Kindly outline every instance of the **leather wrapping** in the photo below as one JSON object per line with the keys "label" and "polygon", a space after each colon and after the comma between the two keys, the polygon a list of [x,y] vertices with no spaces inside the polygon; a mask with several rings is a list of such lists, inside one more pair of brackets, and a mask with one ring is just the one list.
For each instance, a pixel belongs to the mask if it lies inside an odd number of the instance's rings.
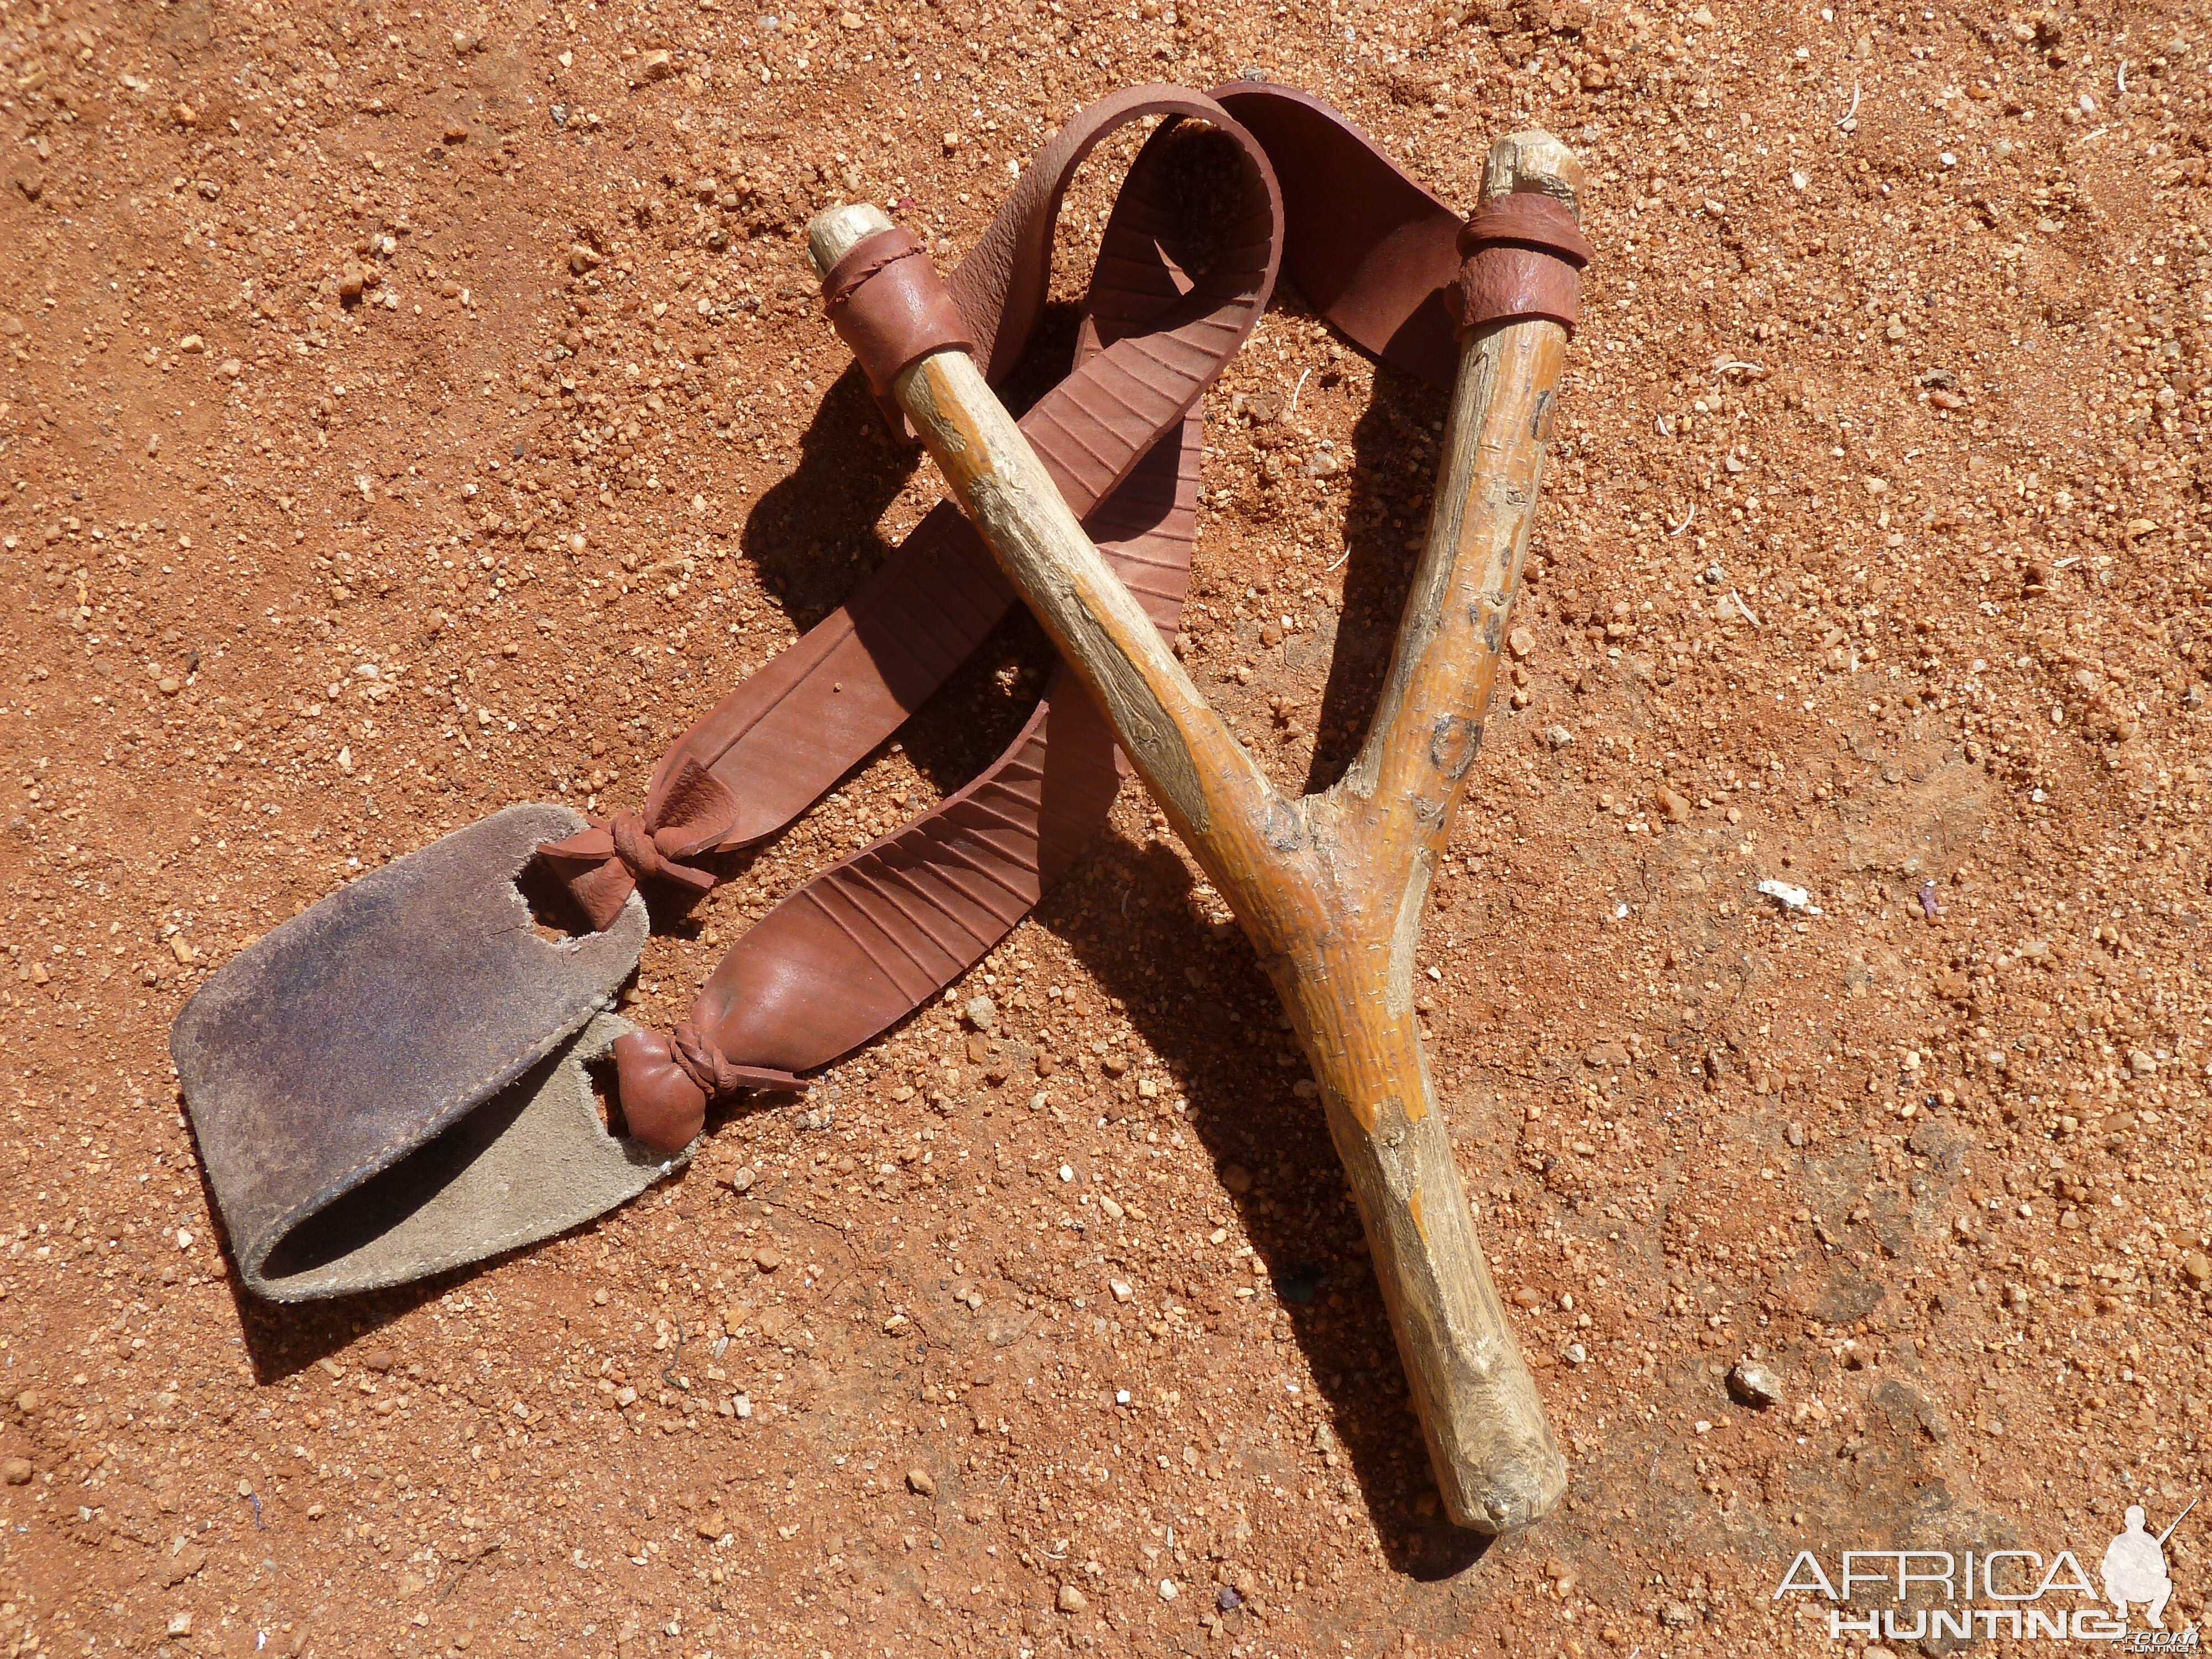
{"label": "leather wrapping", "polygon": [[1549,318],[1572,335],[1579,320],[1579,273],[1592,254],[1570,210],[1549,196],[1531,190],[1493,198],[1468,219],[1455,244],[1465,260],[1446,299],[1462,337],[1480,326],[1530,318]]}
{"label": "leather wrapping", "polygon": [[942,349],[974,349],[948,288],[911,232],[894,227],[858,243],[832,270],[823,283],[825,311],[836,331],[852,350],[872,390],[881,398],[888,394],[898,373],[921,358]]}

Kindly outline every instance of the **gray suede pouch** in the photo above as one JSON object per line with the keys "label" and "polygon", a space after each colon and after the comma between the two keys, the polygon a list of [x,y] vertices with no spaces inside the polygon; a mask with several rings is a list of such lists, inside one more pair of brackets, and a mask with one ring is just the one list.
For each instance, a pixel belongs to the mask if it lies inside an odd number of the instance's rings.
{"label": "gray suede pouch", "polygon": [[402,1283],[552,1236],[623,1203],[684,1162],[609,1134],[585,1068],[630,1027],[606,1010],[637,961],[649,927],[644,902],[634,894],[611,928],[571,939],[539,928],[516,882],[538,847],[584,829],[585,820],[562,805],[514,805],[362,877],[276,929],[213,974],[178,1017],[170,1041],[191,1123],[244,1284],[266,1298],[298,1301]]}

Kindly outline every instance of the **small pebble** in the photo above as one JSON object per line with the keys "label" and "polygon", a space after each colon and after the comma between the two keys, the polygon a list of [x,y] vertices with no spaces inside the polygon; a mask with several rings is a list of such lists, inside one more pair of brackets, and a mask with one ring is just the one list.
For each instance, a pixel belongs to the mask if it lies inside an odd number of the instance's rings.
{"label": "small pebble", "polygon": [[1510,1299],[1515,1305],[1525,1310],[1532,1310],[1544,1304],[1545,1298],[1540,1293],[1528,1286],[1523,1286],[1513,1291]]}
{"label": "small pebble", "polygon": [[906,1477],[907,1485],[913,1492],[925,1498],[934,1498],[938,1488],[933,1478],[925,1471],[918,1468],[908,1471]]}
{"label": "small pebble", "polygon": [[759,1272],[768,1273],[776,1272],[783,1264],[784,1259],[780,1251],[772,1247],[764,1247],[755,1251],[753,1259]]}
{"label": "small pebble", "polygon": [[2201,1289],[2212,1283],[2212,1258],[2201,1251],[2192,1251],[2184,1257],[2181,1269],[2192,1285]]}
{"label": "small pebble", "polygon": [[1224,1184],[1231,1194],[1240,1195],[1249,1192],[1253,1180],[1249,1170],[1240,1164],[1232,1164],[1225,1169],[1223,1177]]}
{"label": "small pebble", "polygon": [[205,351],[204,337],[195,332],[182,337],[178,343],[178,350],[188,354],[197,354]]}
{"label": "small pebble", "polygon": [[1782,1399],[1781,1385],[1772,1371],[1761,1363],[1747,1359],[1738,1363],[1729,1373],[1726,1380],[1729,1393],[1741,1403],[1761,1409],[1778,1404]]}
{"label": "small pebble", "polygon": [[10,1486],[21,1486],[29,1483],[33,1476],[33,1467],[27,1460],[19,1457],[10,1457],[0,1462],[0,1481]]}
{"label": "small pebble", "polygon": [[668,50],[656,50],[643,53],[638,60],[634,76],[635,84],[650,84],[668,78],[677,71],[672,54]]}
{"label": "small pebble", "polygon": [[733,1192],[742,1193],[749,1189],[754,1183],[756,1177],[754,1170],[749,1166],[740,1166],[729,1178],[729,1184]]}
{"label": "small pebble", "polygon": [[1547,744],[1554,750],[1561,750],[1571,745],[1575,740],[1572,732],[1564,725],[1555,724],[1547,728],[1545,736]]}
{"label": "small pebble", "polygon": [[1087,1598],[1073,1584],[1062,1584],[1057,1592],[1056,1603],[1060,1611],[1070,1613],[1081,1613],[1087,1606]]}
{"label": "small pebble", "polygon": [[1535,637],[1531,630],[1525,627],[1516,627],[1510,632],[1508,641],[1509,647],[1514,658],[1525,659],[1532,654],[1535,647]]}
{"label": "small pebble", "polygon": [[15,1403],[18,1411],[26,1418],[36,1415],[43,1405],[43,1398],[35,1389],[26,1389],[16,1396]]}
{"label": "small pebble", "polygon": [[1224,1585],[1217,1591],[1216,1604],[1218,1610],[1224,1613],[1234,1611],[1243,1605],[1243,1599],[1233,1585]]}
{"label": "small pebble", "polygon": [[1164,1578],[1159,1582],[1158,1593],[1163,1601],[1172,1601],[1176,1599],[1180,1593],[1178,1588],[1171,1579]]}
{"label": "small pebble", "polygon": [[977,995],[965,1002],[963,1014],[969,1024],[979,1032],[989,1033],[996,1028],[996,1006],[988,995]]}

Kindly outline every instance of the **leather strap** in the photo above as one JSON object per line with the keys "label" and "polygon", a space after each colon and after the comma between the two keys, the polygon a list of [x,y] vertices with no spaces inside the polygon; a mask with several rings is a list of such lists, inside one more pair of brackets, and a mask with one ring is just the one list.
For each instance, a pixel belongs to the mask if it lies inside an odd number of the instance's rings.
{"label": "leather strap", "polygon": [[[1168,117],[1139,150],[1109,218],[1082,313],[1072,372],[1031,408],[1021,425],[1079,518],[1163,631],[1176,629],[1187,587],[1202,452],[1201,395],[1250,333],[1281,269],[1343,333],[1396,367],[1447,386],[1457,370],[1456,319],[1447,300],[1462,265],[1461,216],[1409,179],[1337,112],[1304,93],[1242,82],[1206,94],[1162,85],[1124,90],[1083,110],[1040,153],[973,251],[946,281],[960,328],[920,288],[927,265],[885,234],[854,250],[826,284],[833,318],[870,340],[863,365],[876,388],[926,350],[966,345],[994,384],[1004,379],[1030,345],[1048,295],[1054,225],[1072,174],[1102,139],[1133,120]],[[981,776],[915,820],[810,880],[737,940],[675,1034],[639,1033],[616,1042],[619,1092],[633,1134],[655,1146],[681,1146],[699,1131],[708,1098],[736,1087],[786,1085],[867,1041],[951,984],[1010,933],[1103,823],[1124,771],[1106,723],[1063,665],[1022,732]],[[892,733],[983,640],[1014,601],[1012,591],[957,507],[942,501],[841,609],[734,691],[680,739],[654,771],[643,814],[620,814],[544,851],[591,915],[617,912],[639,878],[667,880],[694,896],[713,882],[712,857],[775,834]],[[1168,149],[1182,120],[1203,121],[1227,137],[1234,160],[1225,206],[1209,198],[1211,264],[1185,271],[1167,252],[1188,211],[1170,184]],[[884,315],[854,325],[855,310],[880,289]]]}

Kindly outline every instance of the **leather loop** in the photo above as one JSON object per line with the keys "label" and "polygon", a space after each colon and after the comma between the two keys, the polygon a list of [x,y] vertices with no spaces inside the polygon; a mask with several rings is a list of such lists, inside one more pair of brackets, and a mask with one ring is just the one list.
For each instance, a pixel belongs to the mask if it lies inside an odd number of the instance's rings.
{"label": "leather loop", "polygon": [[1455,244],[1464,262],[1447,299],[1461,337],[1488,323],[1530,318],[1549,318],[1573,334],[1579,317],[1579,272],[1589,261],[1593,251],[1570,210],[1558,199],[1530,190],[1493,198],[1468,219]]}

